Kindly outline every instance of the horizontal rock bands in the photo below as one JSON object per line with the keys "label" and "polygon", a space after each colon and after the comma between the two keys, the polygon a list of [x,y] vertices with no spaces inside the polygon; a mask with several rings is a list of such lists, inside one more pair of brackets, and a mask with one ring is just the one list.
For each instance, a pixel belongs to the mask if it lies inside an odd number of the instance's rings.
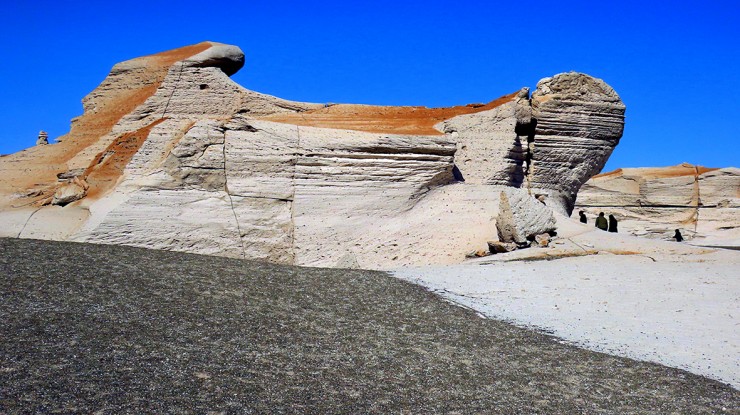
{"label": "horizontal rock bands", "polygon": [[228,194],[235,197],[239,197],[247,199],[262,199],[287,202],[292,202],[294,198],[285,198],[266,196],[257,195],[253,194],[243,193],[229,191]]}
{"label": "horizontal rock bands", "polygon": [[384,161],[397,161],[416,160],[424,162],[431,161],[436,161],[449,160],[451,156],[447,155],[433,155],[426,153],[406,153],[396,154],[386,153],[382,154],[374,153],[307,153],[301,156],[308,158],[343,159],[350,159],[359,162],[366,160],[373,162]]}
{"label": "horizontal rock bands", "polygon": [[[420,174],[415,177],[410,177],[406,174],[400,174],[395,172],[379,173],[368,172],[361,174],[351,174],[348,172],[330,172],[331,177],[320,180],[323,182],[337,182],[352,183],[356,182],[362,184],[375,181],[387,182],[417,182],[422,183],[427,178],[434,176],[434,174]],[[327,176],[326,172],[322,173],[296,170],[295,179],[312,180],[317,176]]]}
{"label": "horizontal rock bands", "polygon": [[607,115],[596,113],[596,114],[587,112],[579,113],[564,113],[560,114],[551,112],[540,112],[536,117],[538,124],[556,123],[560,124],[577,123],[583,123],[583,118],[587,116],[588,122],[584,127],[588,127],[594,124],[604,123],[605,124],[620,123],[624,121],[624,115]]}
{"label": "horizontal rock bands", "polygon": [[432,147],[426,147],[404,148],[403,146],[391,147],[362,147],[362,146],[354,148],[353,151],[372,154],[391,154],[395,155],[406,154],[422,154],[444,156],[452,157],[456,150],[456,143],[445,143],[444,146],[441,142],[440,145]]}
{"label": "horizontal rock bands", "polygon": [[[569,133],[562,129],[549,129],[545,128],[541,129],[538,128],[536,132],[537,139],[535,140],[536,146],[544,145],[548,142],[555,143],[555,142],[567,145],[578,139],[583,139],[600,143],[593,146],[603,146],[605,142],[609,145],[616,145],[621,137],[610,134],[601,134],[598,132],[593,130],[589,131],[579,130],[574,130],[570,132],[571,135],[563,135]],[[583,143],[588,143],[588,141],[584,141]]]}

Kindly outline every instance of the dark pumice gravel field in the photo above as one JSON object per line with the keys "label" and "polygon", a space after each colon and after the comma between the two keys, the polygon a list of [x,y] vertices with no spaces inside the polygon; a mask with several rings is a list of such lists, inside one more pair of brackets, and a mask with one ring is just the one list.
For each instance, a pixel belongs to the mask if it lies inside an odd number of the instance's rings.
{"label": "dark pumice gravel field", "polygon": [[673,413],[690,414],[740,413],[740,392],[727,385],[680,370],[579,349],[550,336],[489,319],[445,301],[422,288],[374,271],[290,267],[242,260],[115,246],[9,239],[0,239],[0,413],[84,413],[89,414],[190,413],[194,414],[289,413],[303,414],[364,413],[639,414]]}

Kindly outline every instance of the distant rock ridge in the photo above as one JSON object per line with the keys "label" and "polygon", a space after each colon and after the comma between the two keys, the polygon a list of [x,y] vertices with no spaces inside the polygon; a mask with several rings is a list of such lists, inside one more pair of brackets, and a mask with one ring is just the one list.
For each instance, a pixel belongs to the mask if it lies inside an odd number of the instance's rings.
{"label": "distant rock ridge", "polygon": [[622,134],[625,108],[615,91],[599,79],[573,72],[542,79],[531,97],[527,87],[487,103],[443,108],[313,104],[289,101],[245,89],[228,78],[244,65],[244,54],[238,47],[209,41],[116,64],[106,79],[83,100],[84,114],[73,120],[71,131],[54,145],[38,146],[1,158],[0,216],[8,225],[0,234],[6,236],[100,242],[258,259],[301,265],[382,268],[415,264],[460,263],[469,252],[496,238],[495,220],[502,190],[539,197],[554,211],[571,212],[579,186],[602,168]]}
{"label": "distant rock ridge", "polygon": [[615,214],[620,221],[619,231],[657,239],[669,239],[673,237],[675,229],[679,229],[686,240],[696,244],[740,247],[740,169],[734,167],[722,168],[710,168],[684,163],[676,166],[653,168],[625,168],[598,175],[589,180],[580,190],[576,204],[576,210],[585,210],[593,215],[601,211]]}

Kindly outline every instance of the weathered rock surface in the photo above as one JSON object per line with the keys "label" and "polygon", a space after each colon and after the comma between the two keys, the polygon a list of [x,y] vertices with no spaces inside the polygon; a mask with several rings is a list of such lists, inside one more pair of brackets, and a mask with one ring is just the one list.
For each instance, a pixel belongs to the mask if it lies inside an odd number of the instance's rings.
{"label": "weathered rock surface", "polygon": [[219,69],[229,76],[233,75],[244,66],[244,54],[240,48],[236,46],[211,42],[211,47],[201,52],[182,60],[181,65],[187,67],[214,67]]}
{"label": "weathered rock surface", "polygon": [[544,233],[535,236],[534,240],[538,246],[543,247],[548,247],[550,243],[551,239],[550,235],[548,233]]}
{"label": "weathered rock surface", "polygon": [[87,183],[82,180],[75,178],[75,179],[58,187],[51,200],[51,204],[63,206],[85,197],[88,187]]}
{"label": "weathered rock surface", "polygon": [[43,131],[40,131],[37,138],[36,145],[45,145],[49,144],[48,141],[48,133],[42,130]]}
{"label": "weathered rock surface", "polygon": [[574,72],[570,72],[543,79],[538,83],[531,100],[534,123],[534,139],[530,144],[531,161],[529,165],[528,186],[548,196],[548,204],[558,208],[561,212],[570,214],[579,188],[590,178],[601,171],[613,149],[618,144],[623,132],[625,106],[615,91],[602,80]]}
{"label": "weathered rock surface", "polygon": [[592,217],[602,211],[608,214],[614,214],[619,221],[620,232],[660,239],[672,239],[675,229],[680,229],[686,240],[698,244],[740,246],[740,168],[712,169],[685,163],[677,166],[658,168],[626,168],[595,176],[584,185],[578,195],[576,210],[586,210]]}
{"label": "weathered rock surface", "polygon": [[556,223],[552,210],[522,189],[507,189],[501,192],[499,212],[496,222],[499,239],[504,242],[514,242],[518,244],[523,244],[533,240],[537,235],[556,230]]}
{"label": "weathered rock surface", "polygon": [[489,247],[489,252],[494,254],[497,253],[502,253],[511,252],[517,249],[517,244],[513,242],[489,241],[487,243]]}
{"label": "weathered rock surface", "polygon": [[[0,235],[44,238],[47,227],[53,238],[128,245],[258,259],[300,265],[381,268],[415,264],[439,264],[461,262],[469,251],[483,248],[497,234],[496,219],[502,190],[528,195],[537,210],[531,217],[511,218],[517,238],[530,236],[529,229],[550,229],[549,209],[533,198],[544,194],[547,206],[566,212],[572,207],[577,186],[605,162],[619,138],[624,107],[616,94],[602,81],[583,74],[560,74],[542,81],[531,102],[526,88],[485,104],[440,108],[313,104],[288,101],[247,90],[228,78],[244,64],[244,55],[238,47],[207,42],[116,64],[107,78],[83,100],[84,114],[73,121],[72,130],[55,145],[37,146],[0,159],[0,195],[22,195],[0,199],[0,218],[9,223]],[[62,209],[40,206],[57,192],[77,195]],[[86,192],[74,191],[58,180],[84,180]]]}

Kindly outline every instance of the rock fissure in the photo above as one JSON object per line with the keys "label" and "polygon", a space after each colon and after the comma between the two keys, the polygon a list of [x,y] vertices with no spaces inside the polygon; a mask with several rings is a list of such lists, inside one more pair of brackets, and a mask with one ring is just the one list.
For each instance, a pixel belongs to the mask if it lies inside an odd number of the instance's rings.
{"label": "rock fissure", "polygon": [[180,66],[177,79],[164,107],[163,112],[161,118],[164,118],[169,107],[171,100],[174,95],[176,91],[181,78],[184,66],[184,62],[180,62]]}
{"label": "rock fissure", "polygon": [[234,193],[233,190],[230,194],[234,197],[238,197],[246,199],[256,199],[271,200],[285,202],[292,202],[292,198],[280,198],[278,197],[260,196],[253,195]]}
{"label": "rock fissure", "polygon": [[[227,142],[224,131],[224,137],[222,150],[223,164],[224,186],[224,190],[229,200],[229,205],[235,221],[237,229],[237,235],[241,249],[241,255],[244,260],[246,257],[246,253],[244,245],[240,223],[239,219],[234,206],[234,202],[231,194],[228,187],[227,157],[226,150]],[[208,135],[210,134],[210,130],[206,130]]]}
{"label": "rock fissure", "polygon": [[16,237],[17,239],[20,238],[23,232],[27,226],[32,217],[39,211],[44,207],[40,206],[34,210],[28,217],[25,221],[22,227],[18,233]]}
{"label": "rock fissure", "polygon": [[532,174],[534,170],[533,160],[534,156],[535,136],[537,121],[533,116],[532,105],[532,101],[529,88],[524,88],[518,92],[516,115],[517,113],[517,120],[515,128],[518,144],[521,149],[523,156],[521,165],[523,182],[530,196],[532,188],[531,183]]}

